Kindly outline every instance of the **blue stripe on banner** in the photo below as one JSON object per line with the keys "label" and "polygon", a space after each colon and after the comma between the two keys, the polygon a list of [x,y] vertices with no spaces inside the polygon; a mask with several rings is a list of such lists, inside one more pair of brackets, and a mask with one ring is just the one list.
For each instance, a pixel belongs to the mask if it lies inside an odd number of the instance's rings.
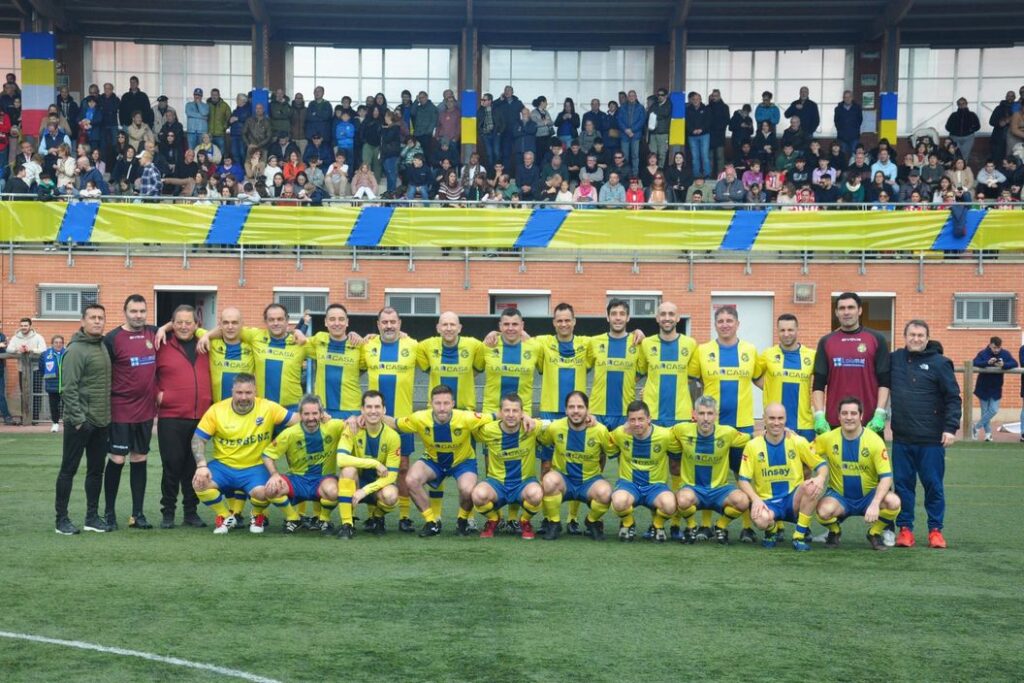
{"label": "blue stripe on banner", "polygon": [[79,203],[67,205],[57,237],[57,241],[63,244],[70,241],[76,243],[84,243],[89,241],[93,231],[100,204]]}
{"label": "blue stripe on banner", "polygon": [[21,59],[31,59],[56,60],[56,45],[55,34],[48,32],[25,32],[20,34],[21,54]]}
{"label": "blue stripe on banner", "polygon": [[672,108],[672,112],[671,119],[685,120],[686,114],[686,95],[682,92],[672,92],[670,95],[670,100]]}
{"label": "blue stripe on banner", "polygon": [[937,236],[931,248],[933,250],[949,250],[962,251],[967,249],[974,237],[982,221],[987,214],[987,209],[971,209],[966,212],[965,221],[965,234],[961,237],[954,236],[955,222],[952,212]]}
{"label": "blue stripe on banner", "polygon": [[394,213],[394,207],[387,207],[367,206],[362,209],[350,235],[347,241],[347,246],[366,247],[378,246]]}
{"label": "blue stripe on banner", "polygon": [[252,207],[246,205],[228,204],[218,206],[213,219],[206,240],[206,244],[223,245],[237,245],[242,231]]}
{"label": "blue stripe on banner", "polygon": [[898,97],[897,93],[891,92],[882,92],[879,98],[879,120],[897,120],[897,107]]}
{"label": "blue stripe on banner", "polygon": [[514,245],[515,248],[538,247],[546,247],[558,232],[570,211],[559,209],[539,208],[534,210],[531,214]]}
{"label": "blue stripe on banner", "polygon": [[478,109],[478,96],[476,90],[463,90],[460,105],[462,118],[476,118]]}
{"label": "blue stripe on banner", "polygon": [[750,251],[767,217],[767,210],[736,210],[720,245],[721,250]]}

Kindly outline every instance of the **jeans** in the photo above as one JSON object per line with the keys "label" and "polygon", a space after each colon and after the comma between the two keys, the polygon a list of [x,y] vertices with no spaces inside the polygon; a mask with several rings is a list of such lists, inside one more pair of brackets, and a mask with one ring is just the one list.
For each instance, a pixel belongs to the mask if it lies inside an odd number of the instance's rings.
{"label": "jeans", "polygon": [[[417,193],[425,200],[429,199],[429,185],[410,185],[407,190],[406,199],[411,200],[415,198]],[[426,202],[422,205],[426,206]]]}
{"label": "jeans", "polygon": [[66,423],[63,438],[63,455],[56,483],[55,510],[57,519],[68,516],[68,506],[74,478],[77,472],[84,452],[87,463],[85,486],[87,517],[97,515],[108,442],[108,428],[95,426],[87,422],[79,428]]}
{"label": "jeans", "polygon": [[726,164],[725,160],[724,145],[719,145],[711,148],[710,153],[713,169],[713,177],[718,177],[724,170]]}
{"label": "jeans", "polygon": [[569,135],[559,135],[558,138],[563,144],[566,150],[570,147],[573,136]]}
{"label": "jeans", "polygon": [[855,149],[860,140],[859,135],[857,137],[845,139],[843,138],[837,138],[843,153],[848,156],[852,156]]}
{"label": "jeans", "polygon": [[501,137],[496,133],[482,135],[482,143],[486,158],[485,163],[489,166],[493,167],[494,163],[501,161]]}
{"label": "jeans", "polygon": [[710,135],[706,133],[699,135],[692,135],[687,139],[691,150],[693,170],[693,174],[695,178],[699,177],[710,178],[712,172],[710,154]]}
{"label": "jeans", "polygon": [[[244,166],[246,158],[246,144],[242,135],[234,136],[231,137],[231,157],[239,166]],[[225,152],[223,156],[227,156],[227,152]]]}
{"label": "jeans", "polygon": [[950,136],[950,139],[955,142],[965,162],[969,162],[975,139],[975,135],[966,136]]}
{"label": "jeans", "polygon": [[182,500],[182,506],[186,514],[195,513],[198,505],[198,500],[192,485],[192,479],[196,471],[196,467],[191,448],[191,439],[199,420],[168,418],[162,418],[158,421],[157,430],[158,441],[163,470],[161,481],[161,510],[164,516],[174,516],[180,489]]}
{"label": "jeans", "polygon": [[225,151],[225,136],[211,136],[211,142],[218,147],[222,154],[222,156]]}
{"label": "jeans", "polygon": [[658,158],[658,166],[664,168],[668,150],[668,133],[655,133],[651,132],[649,136],[649,148],[650,152],[656,154]]}
{"label": "jeans", "polygon": [[631,138],[624,135],[621,139],[622,145],[622,150],[624,157],[624,162],[630,166],[632,176],[637,176],[639,172],[640,154],[640,136],[635,136]]}
{"label": "jeans", "polygon": [[203,133],[188,131],[187,136],[189,149],[194,149],[200,144],[202,137]]}
{"label": "jeans", "polygon": [[985,433],[990,436],[992,433],[991,420],[999,411],[1001,399],[979,399],[981,410],[981,415],[978,423],[976,426],[977,429],[984,429]]}
{"label": "jeans", "polygon": [[50,410],[50,419],[53,424],[58,424],[61,418],[62,410],[62,395],[58,392],[49,392],[47,393]]}
{"label": "jeans", "polygon": [[382,160],[383,169],[386,177],[386,187],[388,192],[394,192],[397,187],[397,170],[399,158],[395,156],[393,157],[389,157]]}
{"label": "jeans", "polygon": [[893,441],[893,462],[895,490],[901,501],[902,507],[896,521],[897,526],[913,529],[913,525],[916,501],[916,484],[919,477],[925,492],[925,507],[928,519],[928,528],[941,530],[943,526],[945,504],[943,483],[945,463],[945,450],[940,444],[926,445],[907,444],[899,441]]}
{"label": "jeans", "polygon": [[[6,397],[6,383],[5,372],[0,371],[0,418],[6,421],[10,420],[12,417],[8,405]],[[2,368],[2,364],[7,361],[0,360],[0,368]]]}

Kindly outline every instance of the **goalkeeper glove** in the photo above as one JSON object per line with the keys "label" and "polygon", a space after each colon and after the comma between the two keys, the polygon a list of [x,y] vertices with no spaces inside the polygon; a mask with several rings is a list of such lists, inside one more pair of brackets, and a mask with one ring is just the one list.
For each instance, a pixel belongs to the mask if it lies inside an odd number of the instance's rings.
{"label": "goalkeeper glove", "polygon": [[868,422],[867,427],[868,428],[880,435],[884,432],[888,416],[886,410],[882,408],[877,408],[872,419]]}
{"label": "goalkeeper glove", "polygon": [[830,426],[826,419],[824,411],[818,411],[814,413],[814,431],[819,435],[830,431]]}

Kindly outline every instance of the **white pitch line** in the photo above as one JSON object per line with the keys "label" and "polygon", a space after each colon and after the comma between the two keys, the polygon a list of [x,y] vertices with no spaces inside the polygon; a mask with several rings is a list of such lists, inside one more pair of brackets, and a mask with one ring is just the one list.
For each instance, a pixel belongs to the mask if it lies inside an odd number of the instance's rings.
{"label": "white pitch line", "polygon": [[146,660],[195,669],[214,673],[257,683],[282,683],[278,680],[252,674],[247,672],[189,660],[115,647],[110,647],[81,641],[57,639],[29,634],[0,631],[0,637],[4,638],[56,645],[121,656],[134,657]]}

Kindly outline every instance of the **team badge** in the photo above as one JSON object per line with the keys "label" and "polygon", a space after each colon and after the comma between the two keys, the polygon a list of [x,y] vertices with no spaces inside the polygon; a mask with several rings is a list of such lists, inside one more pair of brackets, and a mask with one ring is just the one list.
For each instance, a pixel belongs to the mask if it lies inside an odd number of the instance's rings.
{"label": "team badge", "polygon": [[685,357],[689,355],[689,350],[684,348],[684,349],[681,350],[680,355],[683,357]]}
{"label": "team badge", "polygon": [[469,352],[467,349],[463,349],[461,350],[460,351],[460,357],[464,359],[469,357]]}
{"label": "team badge", "polygon": [[255,418],[255,422],[256,426],[261,426],[264,422],[264,417],[260,416]]}
{"label": "team badge", "polygon": [[776,354],[774,357],[774,359],[776,362],[780,362],[781,360],[781,356],[780,354]]}
{"label": "team badge", "polygon": [[401,355],[403,358],[407,358],[410,354],[408,349],[402,349],[401,351]]}
{"label": "team badge", "polygon": [[832,450],[833,454],[838,454],[839,452],[839,448],[838,444],[834,444]]}
{"label": "team badge", "polygon": [[592,447],[596,446],[596,439],[590,437],[587,441],[587,445],[588,447]]}
{"label": "team badge", "polygon": [[860,353],[864,353],[867,351],[867,347],[864,343],[860,343],[857,347],[857,351]]}
{"label": "team badge", "polygon": [[532,356],[532,352],[530,351],[524,351],[523,356],[524,360],[530,360]]}
{"label": "team badge", "polygon": [[559,435],[558,433],[557,440],[560,442],[564,440],[564,435],[560,433]]}
{"label": "team badge", "polygon": [[748,353],[742,353],[741,355],[741,359],[743,362],[747,362],[750,360],[749,355]]}
{"label": "team badge", "polygon": [[759,462],[764,462],[766,458],[765,457],[765,453],[763,452],[758,452],[757,456]]}
{"label": "team badge", "polygon": [[711,362],[712,361],[716,360],[716,355],[713,351],[708,354],[708,358]]}
{"label": "team badge", "polygon": [[791,460],[795,459],[796,454],[794,450],[791,449],[787,451],[787,459]]}
{"label": "team badge", "polygon": [[803,360],[803,365],[807,366],[811,365],[811,359],[808,357],[804,357]]}
{"label": "team badge", "polygon": [[600,352],[604,352],[605,350],[605,345],[602,343],[601,342],[598,346],[598,348]]}
{"label": "team badge", "polygon": [[458,428],[454,430],[454,436],[457,437],[461,437],[462,433],[462,428]]}
{"label": "team badge", "polygon": [[659,445],[655,445],[653,449],[653,452],[658,453],[660,453],[662,449],[663,448]]}
{"label": "team badge", "polygon": [[658,355],[658,349],[652,346],[650,349],[650,355],[654,356],[657,355]]}
{"label": "team badge", "polygon": [[716,441],[716,447],[719,448],[723,448],[725,444],[724,439],[719,439],[717,440]]}
{"label": "team badge", "polygon": [[433,351],[433,356],[436,357],[440,356],[441,354],[440,350],[435,348]]}
{"label": "team badge", "polygon": [[869,448],[865,447],[861,449],[860,453],[860,457],[862,458],[866,458],[870,456],[870,453]]}
{"label": "team badge", "polygon": [[370,351],[371,355],[372,355],[376,356],[378,353],[378,349],[376,348],[371,348]]}
{"label": "team badge", "polygon": [[152,350],[154,347],[152,343],[152,342],[147,339],[145,343],[147,349]]}

